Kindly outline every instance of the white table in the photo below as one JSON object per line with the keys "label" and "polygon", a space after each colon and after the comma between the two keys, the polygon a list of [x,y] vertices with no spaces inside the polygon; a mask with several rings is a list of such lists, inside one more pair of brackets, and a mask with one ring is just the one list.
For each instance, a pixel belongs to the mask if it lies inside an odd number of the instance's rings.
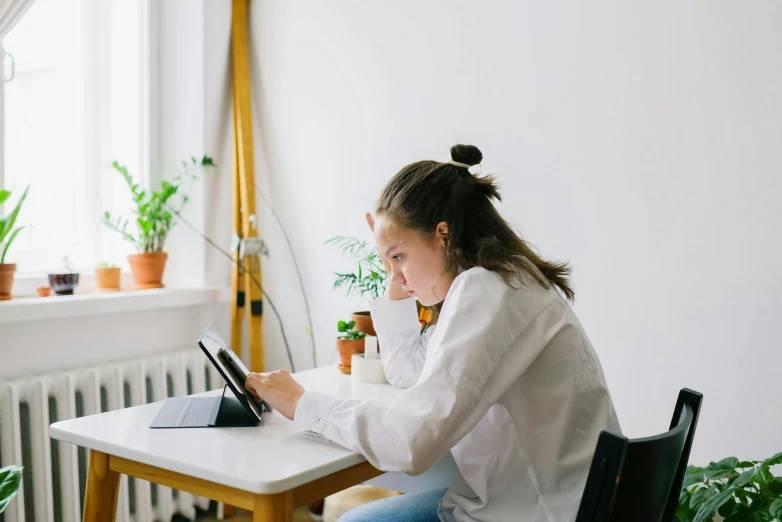
{"label": "white table", "polygon": [[[337,445],[308,436],[277,412],[264,413],[261,426],[249,428],[152,429],[149,425],[163,403],[158,402],[55,423],[50,426],[50,437],[91,449],[83,521],[114,521],[121,473],[251,510],[255,520],[291,521],[294,509],[365,481],[404,493],[448,486],[457,470],[450,453],[429,471],[416,477],[398,473],[384,474],[372,466],[361,456]],[[388,385],[354,383],[333,366],[293,374],[306,389],[348,397],[369,398],[391,401],[400,391]],[[215,395],[221,392],[213,391],[202,395]]]}

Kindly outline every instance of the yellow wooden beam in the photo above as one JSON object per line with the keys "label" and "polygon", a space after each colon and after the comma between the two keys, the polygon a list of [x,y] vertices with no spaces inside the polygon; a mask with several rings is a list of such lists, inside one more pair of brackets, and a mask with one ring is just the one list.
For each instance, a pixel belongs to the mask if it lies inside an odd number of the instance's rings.
{"label": "yellow wooden beam", "polygon": [[116,518],[120,480],[120,474],[116,471],[111,469],[109,455],[94,450],[90,450],[88,469],[87,485],[85,493],[83,518],[83,522],[114,522]]}
{"label": "yellow wooden beam", "polygon": [[[256,203],[255,172],[254,165],[251,93],[251,85],[247,31],[248,19],[248,0],[233,0],[232,9],[232,35],[231,39],[232,59],[232,71],[235,157],[234,174],[238,179],[239,197],[234,199],[241,207],[241,238],[258,238]],[[245,305],[249,310],[250,371],[262,372],[264,368],[263,329],[263,305],[262,292],[258,285],[262,284],[260,256],[249,256],[244,259],[246,300]],[[232,313],[232,319],[236,321],[236,315]]]}
{"label": "yellow wooden beam", "polygon": [[253,511],[255,503],[254,493],[241,490],[209,481],[170,471],[160,468],[140,463],[117,456],[110,456],[110,469],[116,472],[180,490]]}

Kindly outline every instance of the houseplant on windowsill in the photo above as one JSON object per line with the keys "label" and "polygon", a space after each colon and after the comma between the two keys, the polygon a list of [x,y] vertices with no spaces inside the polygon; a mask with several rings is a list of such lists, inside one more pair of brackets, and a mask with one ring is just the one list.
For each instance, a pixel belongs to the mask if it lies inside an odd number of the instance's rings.
{"label": "houseplant on windowsill", "polygon": [[182,210],[189,200],[189,195],[182,192],[186,183],[194,182],[198,177],[196,170],[215,166],[212,159],[204,155],[200,160],[194,157],[182,162],[182,167],[170,181],[163,180],[159,191],[145,190],[134,180],[126,168],[114,161],[113,168],[123,176],[131,192],[136,218],[134,223],[135,227],[128,228],[129,221],[121,216],[115,218],[108,212],[104,212],[104,223],[121,234],[126,239],[134,244],[138,253],[128,256],[134,281],[134,289],[163,288],[162,279],[168,254],[163,251],[165,238],[176,223],[175,215]]}
{"label": "houseplant on windowsill", "polygon": [[366,334],[360,331],[354,330],[356,323],[352,320],[348,322],[344,321],[338,321],[338,330],[342,335],[338,336],[336,342],[337,350],[340,357],[340,363],[338,367],[341,372],[347,374],[351,374],[351,367],[352,355],[364,352]]}
{"label": "houseplant on windowsill", "polygon": [[[21,207],[26,197],[29,187],[28,186],[12,210],[7,217],[0,217],[0,301],[11,299],[11,295],[16,267],[16,263],[6,263],[6,255],[11,244],[18,234],[24,227],[18,227],[14,229],[14,225]],[[11,192],[0,188],[0,206],[11,197]]]}
{"label": "houseplant on windowsill", "polygon": [[95,281],[97,292],[107,292],[120,291],[120,281],[121,275],[119,266],[103,262],[95,269]]}
{"label": "houseplant on windowsill", "polygon": [[24,469],[21,466],[13,465],[0,469],[0,513],[3,513],[15,496],[20,486]]}
{"label": "houseplant on windowsill", "polygon": [[712,462],[705,468],[688,465],[683,484],[676,516],[682,522],[700,522],[713,520],[717,514],[727,522],[753,522],[757,521],[778,522],[782,519],[782,477],[774,477],[769,468],[782,464],[782,452],[762,461],[740,461],[734,457],[729,457],[717,462]]}
{"label": "houseplant on windowsill", "polygon": [[55,273],[49,273],[48,278],[49,284],[52,288],[55,294],[60,295],[72,295],[79,282],[79,273],[77,273],[71,264],[69,257],[66,255],[63,259],[64,272]]}

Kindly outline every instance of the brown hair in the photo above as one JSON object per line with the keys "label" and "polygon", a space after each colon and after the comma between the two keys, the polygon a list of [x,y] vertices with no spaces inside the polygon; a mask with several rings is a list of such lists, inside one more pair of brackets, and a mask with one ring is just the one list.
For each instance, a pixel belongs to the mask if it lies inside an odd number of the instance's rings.
{"label": "brown hair", "polygon": [[[447,222],[449,237],[446,248],[446,271],[453,277],[476,265],[499,274],[508,285],[517,288],[521,285],[523,274],[528,274],[546,289],[553,283],[571,302],[575,297],[569,279],[572,270],[568,262],[551,262],[543,259],[515,232],[496,210],[491,199],[501,200],[495,177],[490,175],[481,177],[471,174],[466,167],[434,161],[420,161],[406,166],[397,173],[383,189],[376,205],[376,214],[386,214],[397,226],[418,231],[425,238],[432,236],[439,222]],[[472,166],[481,163],[483,156],[479,149],[471,145],[456,145],[450,148],[453,161]]]}

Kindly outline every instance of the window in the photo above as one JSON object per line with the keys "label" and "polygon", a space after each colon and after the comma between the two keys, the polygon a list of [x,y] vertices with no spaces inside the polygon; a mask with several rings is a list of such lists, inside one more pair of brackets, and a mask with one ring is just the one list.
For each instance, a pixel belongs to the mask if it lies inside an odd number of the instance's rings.
{"label": "window", "polygon": [[133,247],[101,223],[105,210],[131,217],[129,191],[121,177],[110,165],[114,159],[127,166],[136,179],[145,182],[149,171],[149,103],[148,0],[37,0],[1,44],[5,51],[14,57],[15,75],[12,81],[0,85],[0,138],[3,142],[0,175],[0,185],[14,193],[5,206],[8,212],[28,184],[31,189],[16,223],[29,226],[18,236],[9,252],[7,261],[17,262],[17,274],[38,274],[63,268],[63,259],[67,254],[76,270],[89,271],[103,260],[126,267],[126,255],[133,252]]}

